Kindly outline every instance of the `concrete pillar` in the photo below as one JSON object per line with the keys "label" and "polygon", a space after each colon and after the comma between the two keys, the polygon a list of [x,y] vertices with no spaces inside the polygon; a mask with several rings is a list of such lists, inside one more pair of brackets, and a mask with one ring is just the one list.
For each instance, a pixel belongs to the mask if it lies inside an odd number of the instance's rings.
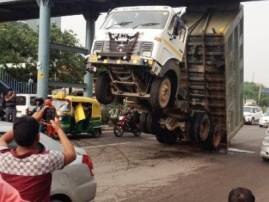
{"label": "concrete pillar", "polygon": [[[84,15],[84,16],[86,20],[86,37],[85,46],[90,52],[93,43],[95,32],[95,22],[96,18],[92,15],[88,16]],[[92,96],[93,92],[93,77],[91,73],[87,72],[86,73],[84,76],[84,83],[86,84],[86,88],[84,94],[84,96]]]}
{"label": "concrete pillar", "polygon": [[37,78],[37,96],[40,97],[46,98],[48,94],[48,85],[49,65],[49,45],[50,21],[50,14],[51,0],[37,0],[37,2],[39,6],[40,17],[39,18],[39,34],[38,55],[38,62],[37,67],[38,71]]}

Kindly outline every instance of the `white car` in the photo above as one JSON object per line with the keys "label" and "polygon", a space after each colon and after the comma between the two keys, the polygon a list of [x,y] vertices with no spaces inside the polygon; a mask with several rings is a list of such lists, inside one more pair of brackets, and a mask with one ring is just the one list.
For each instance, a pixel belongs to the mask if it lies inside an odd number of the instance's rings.
{"label": "white car", "polygon": [[16,108],[17,112],[16,116],[19,117],[29,114],[35,108],[35,104],[36,94],[17,94],[16,97]]}
{"label": "white car", "polygon": [[262,127],[266,127],[266,129],[269,125],[269,112],[267,112],[263,115],[264,116],[260,118],[259,122],[259,126]]}
{"label": "white car", "polygon": [[265,136],[262,142],[261,148],[260,155],[261,156],[263,160],[267,161],[269,158],[269,128],[267,128],[265,134]]}
{"label": "white car", "polygon": [[[51,188],[51,202],[72,202],[70,201],[79,202],[86,202],[93,201],[95,197],[96,193],[96,187],[97,187],[94,175],[93,174],[93,165],[92,161],[85,151],[81,148],[74,147],[77,155],[76,160],[64,168],[65,169],[55,171],[53,174]],[[46,149],[62,151],[62,147],[60,143],[45,135],[41,133],[40,138],[40,143],[45,146]],[[5,122],[0,122],[0,135],[12,129],[12,124]],[[14,146],[14,141],[10,146]]]}
{"label": "white car", "polygon": [[260,119],[263,115],[262,109],[258,106],[244,106],[244,120],[245,124],[250,124],[252,125],[259,122]]}

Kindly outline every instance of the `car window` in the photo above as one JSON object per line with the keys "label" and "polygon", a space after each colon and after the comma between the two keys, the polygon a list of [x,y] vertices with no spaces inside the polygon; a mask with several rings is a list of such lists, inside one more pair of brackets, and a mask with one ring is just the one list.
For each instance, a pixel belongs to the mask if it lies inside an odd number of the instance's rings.
{"label": "car window", "polygon": [[35,104],[36,96],[31,96],[30,99],[30,104],[31,106],[35,106]]}
{"label": "car window", "polygon": [[26,97],[24,96],[16,96],[16,105],[18,106],[22,106],[26,105]]}

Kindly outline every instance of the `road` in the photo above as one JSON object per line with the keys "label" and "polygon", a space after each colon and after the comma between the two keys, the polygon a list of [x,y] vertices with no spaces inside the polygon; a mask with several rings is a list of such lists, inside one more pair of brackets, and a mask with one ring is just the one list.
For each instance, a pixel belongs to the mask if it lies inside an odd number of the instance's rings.
{"label": "road", "polygon": [[269,193],[266,188],[269,187],[269,164],[262,161],[259,155],[259,149],[265,130],[255,126],[244,126],[238,134],[232,141],[231,148],[228,154],[220,153],[209,153],[203,152],[199,149],[187,144],[180,144],[173,146],[167,146],[159,144],[152,135],[143,135],[138,138],[128,134],[121,138],[114,137],[111,131],[107,131],[99,139],[78,139],[72,141],[77,145],[84,147],[90,155],[93,160],[96,179],[98,184],[96,202],[103,202],[126,201],[135,202],[139,201],[156,202],[160,201],[209,202],[226,202],[228,194],[231,189],[239,186],[248,187],[254,192],[257,200],[263,202],[269,200]]}

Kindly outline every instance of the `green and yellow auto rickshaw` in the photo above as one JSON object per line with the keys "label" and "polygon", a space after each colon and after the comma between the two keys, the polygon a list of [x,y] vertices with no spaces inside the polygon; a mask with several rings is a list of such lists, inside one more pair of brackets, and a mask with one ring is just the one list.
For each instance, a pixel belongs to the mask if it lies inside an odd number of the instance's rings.
{"label": "green and yellow auto rickshaw", "polygon": [[53,104],[56,109],[58,117],[59,117],[62,127],[67,134],[73,135],[90,134],[95,137],[99,137],[102,132],[101,127],[102,129],[101,114],[101,106],[95,98],[84,97],[80,96],[66,96],[63,94],[57,94],[53,96]]}

